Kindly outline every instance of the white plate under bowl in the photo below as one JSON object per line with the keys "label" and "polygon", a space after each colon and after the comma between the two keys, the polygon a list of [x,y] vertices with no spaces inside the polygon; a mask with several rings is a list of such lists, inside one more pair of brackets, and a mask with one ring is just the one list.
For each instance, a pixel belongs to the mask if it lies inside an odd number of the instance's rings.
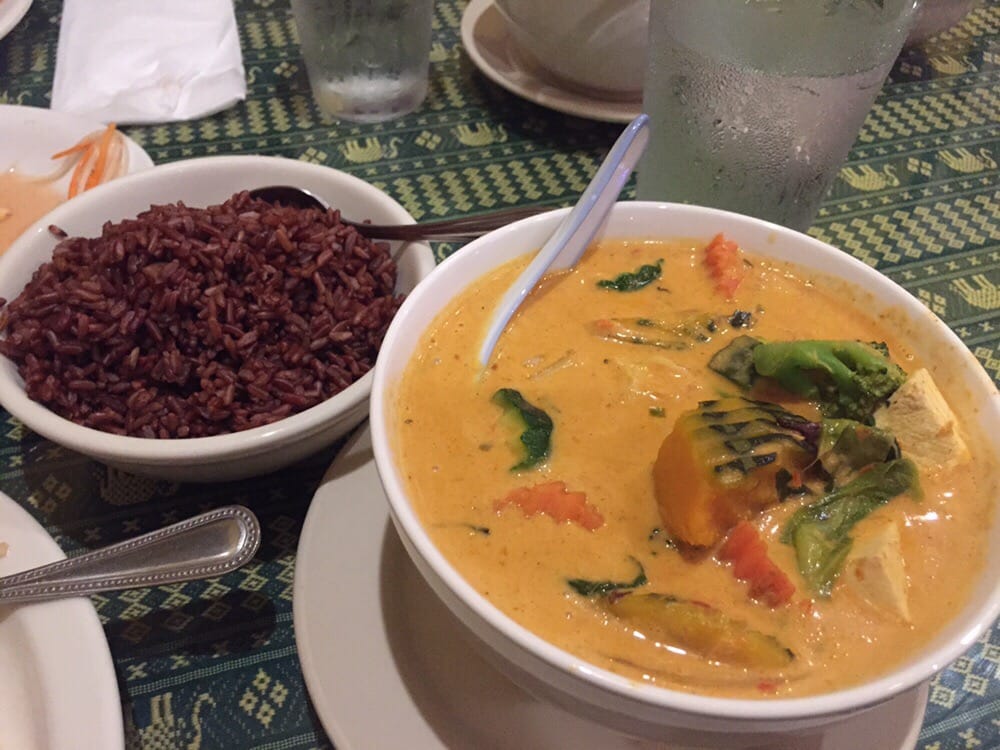
{"label": "white plate under bowl", "polygon": [[[85,597],[17,606],[0,605],[0,748],[15,750],[113,750],[124,747],[123,719],[115,672],[105,635],[93,605]],[[0,541],[8,545],[7,555],[0,559],[0,577],[63,559],[65,555],[41,525],[6,494],[0,493]]]}
{"label": "white plate under bowl", "polygon": [[462,16],[461,35],[464,48],[472,61],[481,72],[498,85],[523,98],[553,110],[584,118],[607,122],[628,123],[642,112],[642,101],[615,101],[569,89],[550,79],[543,72],[516,53],[504,19],[491,0],[471,0]]}
{"label": "white plate under bowl", "polygon": [[[104,127],[101,123],[74,115],[42,108],[12,105],[0,105],[0,172],[15,169],[24,175],[44,175],[53,171],[58,163],[52,161],[51,155],[73,145],[87,134]],[[126,138],[129,159],[128,174],[152,168],[153,162],[146,152],[130,138]],[[66,195],[71,177],[69,172],[53,185],[60,194]],[[0,0],[0,19],[4,9],[11,0]]]}
{"label": "white plate under bowl", "polygon": [[[465,640],[464,628],[440,601],[411,562],[388,517],[387,502],[374,463],[368,427],[359,431],[332,465],[314,496],[301,535],[296,558],[293,603],[296,644],[308,691],[321,722],[339,750],[404,747],[419,750],[556,750],[682,750],[677,746],[631,738],[582,719],[532,697],[501,675]],[[913,750],[924,716],[928,690],[925,684],[834,728],[768,746],[768,750]]]}
{"label": "white plate under bowl", "polygon": [[32,4],[32,0],[0,0],[0,39],[2,39],[16,26],[26,13]]}

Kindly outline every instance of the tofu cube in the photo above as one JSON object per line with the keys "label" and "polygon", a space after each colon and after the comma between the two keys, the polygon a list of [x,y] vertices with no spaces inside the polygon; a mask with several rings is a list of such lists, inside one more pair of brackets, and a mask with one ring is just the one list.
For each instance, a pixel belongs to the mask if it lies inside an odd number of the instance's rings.
{"label": "tofu cube", "polygon": [[890,398],[889,404],[875,413],[876,425],[891,432],[896,438],[904,455],[914,461],[919,469],[929,471],[953,468],[969,460],[969,451],[959,431],[957,419],[926,369],[920,369],[911,374]]}
{"label": "tofu cube", "polygon": [[855,539],[847,559],[842,581],[863,599],[878,609],[894,613],[906,622],[911,620],[908,603],[906,575],[901,549],[899,530],[895,522],[888,519],[873,519],[859,528],[860,533]]}

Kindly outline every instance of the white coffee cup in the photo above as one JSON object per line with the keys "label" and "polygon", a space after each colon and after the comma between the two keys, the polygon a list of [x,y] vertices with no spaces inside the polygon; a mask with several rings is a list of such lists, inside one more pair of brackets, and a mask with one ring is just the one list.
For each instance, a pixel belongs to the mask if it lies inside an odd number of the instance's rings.
{"label": "white coffee cup", "polygon": [[624,100],[641,98],[643,76],[646,68],[646,40],[650,0],[496,0],[496,6],[505,19],[517,53],[561,84],[609,98]]}

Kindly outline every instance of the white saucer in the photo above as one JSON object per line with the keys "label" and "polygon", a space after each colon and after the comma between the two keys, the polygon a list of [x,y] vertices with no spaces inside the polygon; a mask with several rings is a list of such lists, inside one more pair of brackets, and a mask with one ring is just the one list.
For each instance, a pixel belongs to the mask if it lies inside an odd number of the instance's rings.
{"label": "white saucer", "polygon": [[[671,750],[671,746],[624,737],[530,697],[497,672],[465,641],[461,625],[437,599],[408,558],[388,518],[387,504],[373,460],[367,425],[357,433],[331,467],[315,495],[304,524],[297,553],[293,606],[295,636],[305,681],[319,719],[339,750],[404,747],[416,750],[481,749]],[[878,747],[882,750],[912,750],[918,737],[928,697],[925,684],[850,722],[820,735],[793,740],[766,750],[853,750]]]}
{"label": "white saucer", "polygon": [[0,39],[4,38],[19,22],[27,12],[32,4],[32,0],[0,0]]}
{"label": "white saucer", "polygon": [[641,101],[611,101],[564,88],[557,83],[547,79],[542,71],[526,62],[513,50],[504,20],[492,0],[471,0],[463,14],[461,25],[461,38],[466,51],[477,68],[494,82],[513,93],[535,103],[557,111],[585,118],[608,122],[627,123],[641,113]]}

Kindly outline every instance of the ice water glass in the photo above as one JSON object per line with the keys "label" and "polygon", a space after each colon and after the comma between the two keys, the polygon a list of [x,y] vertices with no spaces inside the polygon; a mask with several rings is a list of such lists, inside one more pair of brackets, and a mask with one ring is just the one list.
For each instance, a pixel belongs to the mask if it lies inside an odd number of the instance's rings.
{"label": "ice water glass", "polygon": [[321,110],[337,118],[357,122],[379,122],[400,116],[418,108],[427,94],[433,0],[292,0],[291,5],[314,99]]}
{"label": "ice water glass", "polygon": [[644,108],[651,118],[651,143],[638,169],[638,199],[685,202],[732,210],[804,231],[812,223],[820,202],[841,167],[905,39],[916,10],[916,0],[655,0],[651,5],[648,67],[644,88]]}

